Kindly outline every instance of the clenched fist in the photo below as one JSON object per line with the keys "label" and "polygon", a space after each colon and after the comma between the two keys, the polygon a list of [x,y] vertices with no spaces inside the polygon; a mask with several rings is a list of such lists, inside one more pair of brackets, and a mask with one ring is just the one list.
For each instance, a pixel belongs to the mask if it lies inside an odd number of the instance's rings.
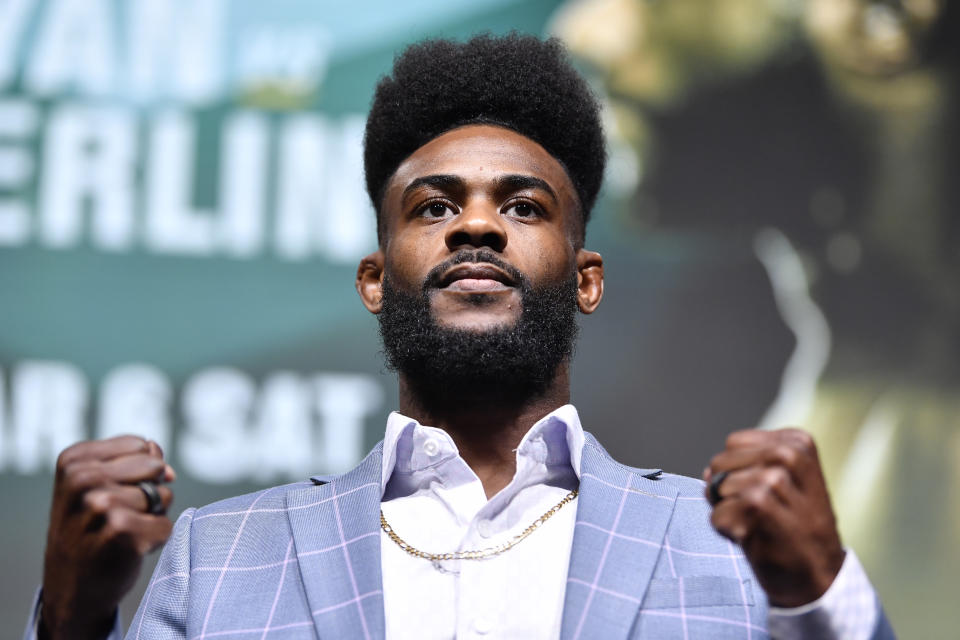
{"label": "clenched fist", "polygon": [[794,607],[814,601],[825,593],[842,567],[845,555],[839,536],[815,445],[810,435],[797,428],[775,431],[752,430],[735,432],[727,438],[725,450],[714,457],[704,472],[708,497],[714,504],[711,523],[723,535],[740,545],[773,606]]}
{"label": "clenched fist", "polygon": [[58,457],[44,565],[40,635],[49,638],[103,638],[110,632],[118,603],[135,582],[144,556],[164,543],[173,526],[165,513],[172,501],[172,491],[162,484],[174,480],[173,469],[164,462],[162,452],[156,443],[134,436],[121,436],[112,439],[78,443],[64,450]]}

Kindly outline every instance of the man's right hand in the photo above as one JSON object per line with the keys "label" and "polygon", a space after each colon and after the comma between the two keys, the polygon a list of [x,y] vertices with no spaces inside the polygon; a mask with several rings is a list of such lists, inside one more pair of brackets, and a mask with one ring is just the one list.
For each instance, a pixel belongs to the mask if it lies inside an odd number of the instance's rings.
{"label": "man's right hand", "polygon": [[[163,461],[163,452],[156,443],[134,436],[120,436],[111,439],[78,443],[64,450],[58,457],[44,565],[41,617],[39,629],[41,638],[105,638],[111,631],[118,603],[136,581],[144,555],[164,544],[173,525],[165,513],[172,501],[172,490],[159,483],[172,482],[175,476],[173,469]],[[157,483],[164,513],[148,514],[149,503],[146,493],[138,486],[140,482]]]}

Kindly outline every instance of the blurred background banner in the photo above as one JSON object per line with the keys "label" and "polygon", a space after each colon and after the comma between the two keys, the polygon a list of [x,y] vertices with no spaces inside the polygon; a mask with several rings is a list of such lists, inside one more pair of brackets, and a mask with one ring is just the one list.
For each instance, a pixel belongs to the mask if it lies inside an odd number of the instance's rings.
{"label": "blurred background banner", "polygon": [[[801,424],[818,438],[844,541],[860,554],[902,637],[950,637],[960,625],[955,599],[960,569],[960,221],[959,4],[948,0],[500,0],[337,3],[300,0],[0,0],[0,545],[6,576],[0,585],[0,627],[17,630],[40,574],[52,468],[59,451],[76,440],[134,432],[159,441],[179,473],[174,511],[256,488],[350,468],[381,437],[385,418],[396,402],[396,380],[382,367],[375,321],[361,306],[352,287],[357,260],[376,246],[373,212],[362,186],[361,133],[373,86],[400,47],[419,38],[515,30],[562,37],[603,98],[610,149],[610,169],[587,241],[607,260],[607,296],[599,312],[585,321],[574,369],[574,398],[586,427],[626,463],[697,475],[733,429]],[[152,565],[124,607],[129,620]]]}

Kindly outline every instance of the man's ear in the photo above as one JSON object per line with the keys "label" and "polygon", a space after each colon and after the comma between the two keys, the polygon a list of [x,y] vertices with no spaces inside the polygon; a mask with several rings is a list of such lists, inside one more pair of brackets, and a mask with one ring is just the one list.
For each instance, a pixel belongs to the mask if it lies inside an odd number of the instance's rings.
{"label": "man's ear", "polygon": [[603,296],[603,260],[599,253],[580,248],[577,252],[578,296],[578,305],[581,312],[585,314],[589,314],[596,310]]}
{"label": "man's ear", "polygon": [[375,314],[379,313],[382,307],[382,282],[384,270],[384,256],[381,249],[361,259],[358,268],[356,278],[356,288],[365,307],[371,312]]}

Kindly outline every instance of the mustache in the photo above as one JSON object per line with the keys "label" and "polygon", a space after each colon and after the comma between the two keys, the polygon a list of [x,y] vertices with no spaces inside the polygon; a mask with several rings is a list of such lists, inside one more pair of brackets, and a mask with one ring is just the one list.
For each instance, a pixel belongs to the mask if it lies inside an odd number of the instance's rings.
{"label": "mustache", "polygon": [[431,269],[425,278],[422,289],[425,294],[431,289],[439,287],[445,273],[454,266],[466,263],[487,263],[497,267],[507,273],[523,290],[528,284],[528,280],[525,275],[516,268],[500,258],[490,250],[481,249],[476,251],[464,250],[459,252],[449,259]]}

